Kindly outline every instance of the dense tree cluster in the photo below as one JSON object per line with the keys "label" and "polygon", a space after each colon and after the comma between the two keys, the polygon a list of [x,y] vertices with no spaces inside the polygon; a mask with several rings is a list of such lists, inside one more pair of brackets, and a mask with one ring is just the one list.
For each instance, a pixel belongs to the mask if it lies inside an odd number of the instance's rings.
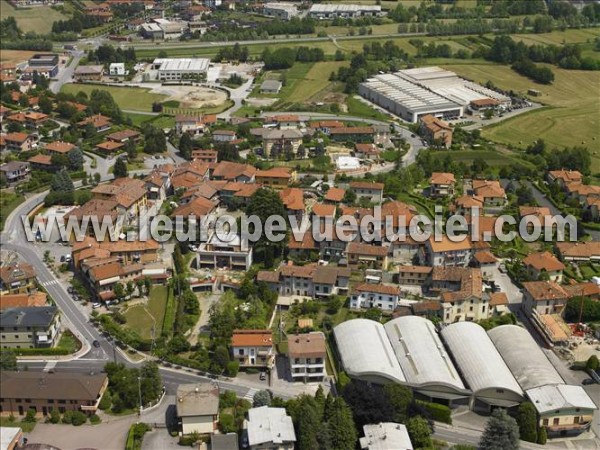
{"label": "dense tree cluster", "polygon": [[590,322],[595,322],[600,321],[600,302],[593,300],[588,297],[574,297],[568,300],[564,315],[566,320],[569,322],[578,322],[580,321],[585,323]]}
{"label": "dense tree cluster", "polygon": [[296,35],[311,34],[315,32],[315,24],[314,19],[307,17],[301,19],[296,17],[289,21],[275,20],[260,24],[259,30],[252,28],[246,28],[240,27],[238,23],[224,23],[223,21],[215,22],[218,26],[218,31],[209,31],[199,37],[203,41],[225,41],[229,40],[244,41],[260,39],[267,39],[271,36],[282,35]]}
{"label": "dense tree cluster", "polygon": [[96,17],[76,12],[73,18],[64,20],[55,21],[52,25],[52,33],[60,33],[69,32],[80,33],[82,30],[95,27],[100,25],[101,21]]}
{"label": "dense tree cluster", "polygon": [[265,69],[270,70],[286,69],[292,67],[295,62],[316,62],[325,60],[325,55],[323,50],[319,48],[311,48],[302,46],[295,48],[280,48],[273,51],[272,52],[268,46],[262,53],[261,58],[265,64]]}
{"label": "dense tree cluster", "polygon": [[135,50],[132,46],[125,49],[118,47],[115,50],[115,47],[109,44],[104,44],[95,49],[97,50],[90,49],[87,56],[88,60],[103,64],[118,63],[128,63],[135,64],[137,60]]}
{"label": "dense tree cluster", "polygon": [[249,57],[249,51],[247,46],[241,46],[238,42],[234,46],[230,47],[223,47],[218,50],[213,60],[216,62],[227,61],[235,61],[246,62]]}
{"label": "dense tree cluster", "polygon": [[139,394],[141,390],[141,402],[144,407],[156,401],[160,396],[162,389],[162,381],[156,363],[148,361],[143,364],[141,369],[135,368],[128,369],[124,364],[111,362],[106,364],[105,369],[109,379],[109,389],[112,402],[112,411],[119,412],[128,409],[140,408]]}
{"label": "dense tree cluster", "polygon": [[554,74],[550,68],[546,67],[542,67],[537,65],[528,59],[523,59],[514,62],[511,67],[514,70],[518,73],[525,76],[538,83],[545,84],[551,84],[554,80]]}
{"label": "dense tree cluster", "polygon": [[144,151],[149,154],[161,153],[165,152],[167,148],[166,146],[167,144],[165,135],[162,129],[157,128],[148,124],[144,126],[143,132],[145,143],[144,147]]}

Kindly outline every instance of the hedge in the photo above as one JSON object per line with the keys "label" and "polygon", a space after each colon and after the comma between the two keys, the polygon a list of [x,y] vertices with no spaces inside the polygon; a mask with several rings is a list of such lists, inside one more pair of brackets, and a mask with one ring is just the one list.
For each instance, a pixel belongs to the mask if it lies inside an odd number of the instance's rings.
{"label": "hedge", "polygon": [[13,349],[18,356],[30,356],[37,355],[42,356],[65,355],[69,355],[70,353],[68,349],[56,348],[27,348],[25,349]]}
{"label": "hedge", "polygon": [[430,415],[433,420],[449,424],[452,424],[451,409],[447,406],[440,404],[428,402],[417,400],[416,403],[419,406],[425,409]]}

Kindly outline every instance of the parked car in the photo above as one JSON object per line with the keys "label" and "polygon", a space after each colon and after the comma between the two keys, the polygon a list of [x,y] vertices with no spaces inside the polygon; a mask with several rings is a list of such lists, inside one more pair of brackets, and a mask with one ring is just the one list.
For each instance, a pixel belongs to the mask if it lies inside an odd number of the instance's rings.
{"label": "parked car", "polygon": [[98,340],[94,340],[93,343],[92,343],[95,348],[99,348],[100,346],[100,342]]}
{"label": "parked car", "polygon": [[582,385],[589,385],[596,384],[596,382],[595,380],[591,378],[587,378],[582,381]]}
{"label": "parked car", "polygon": [[95,302],[92,304],[92,308],[95,309],[101,306],[102,305],[98,302]]}

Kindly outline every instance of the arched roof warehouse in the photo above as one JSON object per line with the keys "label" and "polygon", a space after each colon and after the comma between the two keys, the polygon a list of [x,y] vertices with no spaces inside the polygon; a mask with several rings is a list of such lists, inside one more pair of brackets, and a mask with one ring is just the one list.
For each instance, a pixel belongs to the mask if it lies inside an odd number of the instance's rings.
{"label": "arched roof warehouse", "polygon": [[355,319],[338,324],[334,329],[334,335],[339,355],[346,373],[352,377],[363,380],[383,384],[391,382],[402,383],[407,382],[396,358],[382,324],[375,321],[364,319]]}
{"label": "arched roof warehouse", "polygon": [[488,331],[488,335],[523,391],[545,385],[564,384],[563,380],[541,349],[527,330],[515,325],[502,325]]}
{"label": "arched roof warehouse", "polygon": [[423,394],[438,398],[456,398],[469,395],[450,357],[446,351],[438,335],[432,322],[424,318],[416,316],[406,316],[394,319],[384,325],[385,329],[392,347],[408,383]]}
{"label": "arched roof warehouse", "polygon": [[443,328],[440,334],[452,356],[457,367],[475,397],[489,404],[500,406],[512,406],[520,403],[525,398],[522,390],[488,335],[480,325],[472,322],[458,322]]}

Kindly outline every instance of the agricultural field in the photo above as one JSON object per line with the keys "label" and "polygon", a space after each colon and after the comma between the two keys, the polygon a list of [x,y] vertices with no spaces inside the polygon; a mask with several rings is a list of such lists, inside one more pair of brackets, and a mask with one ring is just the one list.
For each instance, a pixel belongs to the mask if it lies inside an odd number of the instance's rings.
{"label": "agricultural field", "polygon": [[168,98],[164,95],[156,94],[152,93],[147,89],[132,87],[125,87],[105,86],[81,84],[66,84],[62,87],[61,92],[72,94],[76,94],[81,91],[85,92],[89,96],[93,90],[101,90],[108,91],[122,110],[145,111],[151,111],[152,103],[156,102],[160,102]]}
{"label": "agricultural field", "polygon": [[545,139],[548,143],[560,146],[582,145],[588,147],[592,153],[592,169],[594,173],[600,172],[600,153],[597,149],[600,141],[600,112],[598,102],[600,95],[600,72],[572,71],[552,67],[555,77],[554,84],[546,86],[537,85],[530,80],[512,71],[508,66],[469,63],[442,65],[448,69],[454,71],[460,75],[481,83],[489,80],[502,89],[511,89],[525,94],[530,87],[542,91],[542,96],[533,99],[542,103],[548,107],[523,114],[483,129],[483,135],[497,142],[524,147],[539,138]]}
{"label": "agricultural field", "polygon": [[18,25],[23,32],[35,32],[41,34],[45,34],[51,31],[53,22],[67,19],[70,17],[49,6],[39,6],[28,8],[14,8],[7,0],[0,0],[0,19],[4,19],[10,16],[15,17]]}
{"label": "agricultural field", "polygon": [[558,45],[574,43],[585,43],[589,41],[592,42],[596,37],[600,37],[600,28],[588,28],[586,29],[571,29],[563,31],[557,30],[550,33],[536,34],[518,34],[512,35],[512,38],[517,41],[522,41],[528,45],[537,44],[551,44]]}
{"label": "agricultural field", "polygon": [[141,304],[135,305],[127,309],[124,314],[127,320],[126,326],[135,331],[144,339],[152,339],[152,327],[155,326],[155,336],[160,336],[161,331],[166,309],[168,288],[165,286],[153,286],[151,290],[147,305]]}
{"label": "agricultural field", "polygon": [[0,52],[0,63],[5,64],[11,64],[16,65],[25,62],[32,56],[37,52],[33,51],[17,50],[8,50],[2,49]]}
{"label": "agricultural field", "polygon": [[331,72],[336,72],[341,67],[346,66],[350,63],[346,61],[335,62],[319,62],[314,64],[306,74],[294,87],[294,89],[288,97],[288,101],[293,102],[302,102],[311,101],[312,98],[320,92],[328,88],[331,83],[328,81]]}

